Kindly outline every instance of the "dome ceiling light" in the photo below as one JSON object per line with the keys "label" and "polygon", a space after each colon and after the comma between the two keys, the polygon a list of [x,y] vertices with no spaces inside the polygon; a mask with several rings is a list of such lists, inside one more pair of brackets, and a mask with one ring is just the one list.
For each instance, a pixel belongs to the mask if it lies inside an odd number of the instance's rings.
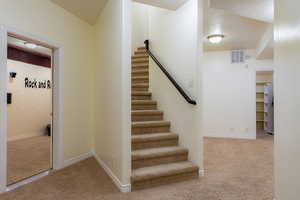
{"label": "dome ceiling light", "polygon": [[215,34],[207,36],[207,40],[208,39],[210,43],[217,44],[221,42],[223,41],[221,40],[223,40],[225,36],[222,34]]}

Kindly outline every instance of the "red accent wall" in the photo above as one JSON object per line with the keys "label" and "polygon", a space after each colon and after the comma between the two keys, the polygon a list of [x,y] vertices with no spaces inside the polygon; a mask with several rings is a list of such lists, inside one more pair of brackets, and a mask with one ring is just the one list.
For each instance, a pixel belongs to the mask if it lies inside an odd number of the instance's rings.
{"label": "red accent wall", "polygon": [[45,67],[51,68],[51,57],[46,55],[37,55],[37,54],[26,51],[12,46],[8,46],[7,53],[7,55],[8,59],[9,59],[26,63],[40,66]]}

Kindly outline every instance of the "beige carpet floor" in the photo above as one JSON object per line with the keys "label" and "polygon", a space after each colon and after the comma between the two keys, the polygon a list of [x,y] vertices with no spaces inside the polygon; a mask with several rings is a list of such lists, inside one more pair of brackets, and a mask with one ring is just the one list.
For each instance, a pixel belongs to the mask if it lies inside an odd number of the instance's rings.
{"label": "beige carpet floor", "polygon": [[51,145],[51,137],[45,136],[38,136],[36,137],[32,137],[8,142],[8,174],[7,181],[9,185],[42,172],[51,169],[51,159],[50,155]]}
{"label": "beige carpet floor", "polygon": [[129,193],[120,193],[105,173],[93,158],[83,161],[65,169],[54,173],[42,179],[0,196],[0,200],[104,200],[272,200],[273,188],[273,137],[268,135],[261,135],[257,140],[214,139],[210,138],[205,138],[205,164],[206,172],[205,176],[198,179],[144,190],[136,191]]}

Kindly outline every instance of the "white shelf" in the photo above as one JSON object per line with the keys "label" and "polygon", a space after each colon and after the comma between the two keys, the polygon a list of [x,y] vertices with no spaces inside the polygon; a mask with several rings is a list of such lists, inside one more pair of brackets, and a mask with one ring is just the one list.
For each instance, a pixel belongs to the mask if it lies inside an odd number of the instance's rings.
{"label": "white shelf", "polygon": [[259,85],[263,85],[271,82],[268,81],[257,81],[256,84]]}

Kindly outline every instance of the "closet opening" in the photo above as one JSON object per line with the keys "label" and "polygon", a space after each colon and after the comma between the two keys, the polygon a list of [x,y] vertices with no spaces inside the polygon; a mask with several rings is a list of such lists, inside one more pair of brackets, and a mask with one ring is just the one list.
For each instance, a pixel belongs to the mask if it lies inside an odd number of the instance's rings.
{"label": "closet opening", "polygon": [[257,71],[256,74],[256,120],[257,138],[264,137],[268,135],[274,135],[274,103],[273,82],[273,71]]}

